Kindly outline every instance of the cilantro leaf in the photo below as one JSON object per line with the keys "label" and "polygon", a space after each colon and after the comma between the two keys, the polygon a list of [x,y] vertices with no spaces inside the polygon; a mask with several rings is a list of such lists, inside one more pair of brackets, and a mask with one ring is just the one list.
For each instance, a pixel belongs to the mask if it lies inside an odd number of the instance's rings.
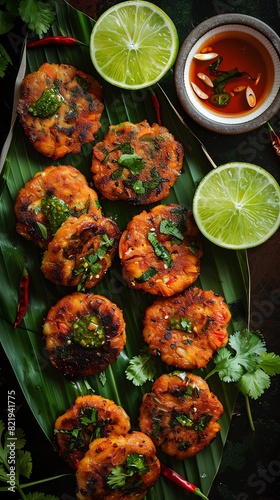
{"label": "cilantro leaf", "polygon": [[270,376],[280,374],[280,356],[276,355],[272,352],[268,353],[266,352],[261,354],[261,361],[259,365],[259,366],[264,372]]}
{"label": "cilantro leaf", "polygon": [[46,495],[43,493],[39,492],[35,492],[33,493],[28,493],[26,496],[26,500],[58,500],[60,499],[56,496],[52,495]]}
{"label": "cilantro leaf", "polygon": [[120,157],[118,161],[118,164],[125,168],[129,169],[131,172],[136,173],[140,173],[145,167],[145,165],[142,159],[139,155],[135,153],[131,154],[123,153]]}
{"label": "cilantro leaf", "polygon": [[124,488],[128,475],[123,466],[117,466],[112,469],[112,470],[110,474],[108,475],[106,480],[107,484],[112,490]]}
{"label": "cilantro leaf", "polygon": [[32,470],[32,460],[31,455],[29,451],[17,450],[17,456],[16,454],[17,460],[17,468],[19,472],[19,475],[23,475],[24,477],[29,478],[31,474]]}
{"label": "cilantro leaf", "polygon": [[[69,474],[63,474],[60,476],[52,477],[27,484],[21,485],[18,477],[23,476],[29,479],[32,472],[32,461],[31,452],[22,450],[26,443],[24,431],[20,428],[16,428],[15,433],[12,439],[15,452],[14,460],[16,464],[15,477],[15,489],[20,493],[22,487],[32,486],[39,483],[52,480]],[[5,426],[2,420],[0,420],[0,482],[4,482],[6,486],[9,481],[10,465],[8,462],[8,455],[10,454],[10,450],[9,446],[12,442],[7,439],[11,439],[10,433],[5,430]],[[59,500],[58,497],[51,495],[46,495],[43,493],[35,492],[33,493],[28,493],[23,497],[27,500]],[[0,491],[7,491],[7,487],[1,488]]]}
{"label": "cilantro leaf", "polygon": [[184,240],[184,236],[182,232],[180,230],[175,222],[171,220],[167,220],[165,219],[161,221],[160,226],[160,232],[163,234],[170,235],[177,239],[177,240],[182,241]]}
{"label": "cilantro leaf", "polygon": [[19,13],[23,21],[27,23],[30,30],[34,30],[38,36],[46,32],[47,32],[55,18],[54,3],[51,1],[45,2],[38,0],[20,0],[19,7]]}
{"label": "cilantro leaf", "polygon": [[156,373],[156,369],[154,360],[151,357],[148,349],[143,349],[139,354],[130,359],[128,366],[125,371],[126,377],[129,380],[136,386],[141,386],[147,381],[153,381],[154,377]]}
{"label": "cilantro leaf", "polygon": [[254,373],[245,373],[240,379],[237,384],[237,386],[243,395],[249,397],[253,399],[257,399],[263,394],[264,390],[270,387],[270,379],[269,375],[265,373],[262,369],[258,368]]}
{"label": "cilantro leaf", "polygon": [[14,18],[11,14],[11,13],[4,11],[0,11],[0,33],[1,35],[9,32],[14,26]]}
{"label": "cilantro leaf", "polygon": [[225,382],[234,382],[238,381],[241,376],[243,372],[243,369],[236,359],[233,358],[231,352],[226,348],[221,348],[217,353],[214,359],[216,366],[214,372],[218,372],[221,380]]}
{"label": "cilantro leaf", "polygon": [[8,472],[6,471],[5,470],[2,464],[0,464],[0,481],[2,481],[6,483],[7,483],[8,479]]}
{"label": "cilantro leaf", "polygon": [[259,362],[258,356],[266,351],[265,343],[257,332],[252,332],[245,328],[242,332],[237,332],[229,338],[229,344],[236,352],[236,357],[238,357],[240,363],[243,367],[249,371],[253,371],[255,369]]}
{"label": "cilantro leaf", "polygon": [[265,343],[257,332],[252,332],[245,328],[243,331],[239,331],[233,334],[229,339],[228,345],[236,352],[234,353],[231,351],[227,347],[220,349],[214,359],[216,366],[214,372],[218,372],[220,379],[225,382],[237,382],[245,372],[252,373],[258,368],[261,359],[261,355],[266,351]]}
{"label": "cilantro leaf", "polygon": [[25,434],[22,428],[16,428],[15,431],[15,437],[16,441],[15,445],[17,450],[23,449],[26,443]]}
{"label": "cilantro leaf", "polygon": [[11,59],[7,52],[2,44],[0,44],[0,77],[3,77],[5,73],[7,66],[12,63]]}
{"label": "cilantro leaf", "polygon": [[[133,453],[127,455],[126,461],[121,465],[114,467],[109,474],[106,479],[107,485],[113,490],[127,488],[126,481],[128,477],[132,477],[134,474],[143,475],[149,471],[149,467],[146,465],[144,456],[137,453]],[[134,486],[137,484],[133,481],[132,485]],[[141,478],[139,482],[142,482]]]}
{"label": "cilantro leaf", "polygon": [[229,338],[228,346],[220,349],[216,354],[214,358],[215,368],[204,378],[206,379],[214,373],[218,373],[221,380],[225,382],[236,382],[238,388],[245,397],[256,399],[262,395],[265,389],[270,386],[270,377],[280,373],[280,356],[273,353],[268,353],[266,347],[265,343],[258,332],[246,329],[235,333]]}

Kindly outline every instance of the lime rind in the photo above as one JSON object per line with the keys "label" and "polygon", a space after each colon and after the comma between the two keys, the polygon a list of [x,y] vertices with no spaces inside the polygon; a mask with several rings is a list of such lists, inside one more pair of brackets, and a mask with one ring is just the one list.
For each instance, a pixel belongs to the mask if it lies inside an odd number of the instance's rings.
{"label": "lime rind", "polygon": [[90,53],[93,65],[99,74],[108,82],[119,87],[127,89],[139,89],[154,85],[164,76],[174,63],[178,52],[179,44],[178,35],[174,24],[164,11],[155,5],[141,0],[135,0],[117,4],[104,12],[96,22],[90,37]]}
{"label": "lime rind", "polygon": [[221,166],[207,174],[200,183],[195,193],[193,201],[193,211],[196,222],[201,233],[208,239],[219,246],[226,248],[239,250],[257,246],[268,240],[277,230],[280,224],[280,188],[275,178],[264,169],[255,164],[242,163],[230,163]]}

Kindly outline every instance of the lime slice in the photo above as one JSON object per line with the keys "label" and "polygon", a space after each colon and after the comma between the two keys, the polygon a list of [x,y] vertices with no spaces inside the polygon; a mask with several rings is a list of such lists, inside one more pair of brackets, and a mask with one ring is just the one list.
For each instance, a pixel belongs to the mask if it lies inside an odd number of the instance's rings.
{"label": "lime slice", "polygon": [[193,199],[193,213],[198,227],[203,235],[211,241],[219,246],[231,249],[243,249],[257,246],[266,241],[279,228],[280,220],[280,190],[277,181],[264,169],[254,164],[242,163],[229,163],[218,167],[207,174],[199,184]]}
{"label": "lime slice", "polygon": [[154,4],[144,1],[136,0],[119,3],[104,12],[96,22],[90,37],[90,53],[93,64],[99,74],[107,81],[116,86],[127,89],[139,89],[153,85],[162,78],[174,63],[178,52],[179,43],[176,29],[173,23],[166,13]]}

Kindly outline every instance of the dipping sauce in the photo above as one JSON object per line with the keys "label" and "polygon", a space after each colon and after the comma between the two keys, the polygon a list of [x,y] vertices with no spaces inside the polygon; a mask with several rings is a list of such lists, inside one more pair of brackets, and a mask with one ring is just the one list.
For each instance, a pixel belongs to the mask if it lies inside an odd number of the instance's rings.
{"label": "dipping sauce", "polygon": [[[195,83],[200,89],[210,97],[213,92],[213,88],[208,86],[201,79],[197,77],[197,73],[204,73],[213,81],[218,77],[210,74],[209,65],[218,60],[218,56],[223,58],[218,70],[226,72],[235,68],[241,73],[246,72],[254,78],[261,74],[257,84],[247,75],[238,76],[228,79],[225,85],[225,92],[231,95],[229,103],[224,106],[218,106],[211,103],[209,99],[201,99],[197,96],[201,104],[208,108],[213,113],[226,116],[246,115],[254,110],[263,103],[272,88],[274,79],[274,68],[271,56],[264,46],[255,38],[243,32],[234,31],[215,35],[208,39],[197,51],[197,53],[203,52],[207,47],[211,47],[211,52],[215,52],[219,55],[214,59],[201,61],[195,58],[191,62],[189,75],[190,81]],[[249,105],[246,98],[246,88],[250,86],[256,97],[256,104],[252,109]],[[234,89],[243,85],[245,89],[239,92],[235,92]]]}

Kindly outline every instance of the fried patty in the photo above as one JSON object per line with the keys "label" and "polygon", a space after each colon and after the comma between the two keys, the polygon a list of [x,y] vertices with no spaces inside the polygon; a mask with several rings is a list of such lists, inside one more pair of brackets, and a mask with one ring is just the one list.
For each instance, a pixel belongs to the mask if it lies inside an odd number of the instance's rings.
{"label": "fried patty", "polygon": [[121,309],[104,296],[75,292],[63,297],[49,310],[43,326],[43,331],[50,362],[65,375],[74,376],[86,376],[102,372],[111,364],[116,361],[117,357],[123,349],[126,341],[125,323]]}
{"label": "fried patty", "polygon": [[68,165],[61,165],[59,166],[48,166],[44,170],[39,172],[31,179],[19,190],[14,207],[17,220],[16,229],[18,233],[26,239],[31,241],[42,249],[46,249],[48,244],[61,225],[69,216],[78,217],[85,213],[94,216],[101,216],[101,211],[97,195],[94,189],[90,188],[84,175],[78,170],[72,166]]}
{"label": "fried patty", "polygon": [[[100,438],[93,441],[90,446],[84,457],[80,462],[77,471],[76,476],[78,488],[77,495],[77,500],[138,500],[142,499],[159,478],[160,470],[160,464],[156,454],[156,449],[151,439],[143,433],[135,431],[124,436],[111,435],[106,438]],[[123,482],[120,481],[120,475],[123,480]]]}
{"label": "fried patty", "polygon": [[139,423],[141,431],[148,435],[163,452],[180,460],[193,456],[209,445],[221,429],[218,420],[223,413],[223,406],[217,398],[209,389],[208,385],[202,378],[191,373],[181,372],[161,375],[154,383],[150,393],[145,393],[140,409]]}
{"label": "fried patty", "polygon": [[178,368],[190,370],[196,368],[204,368],[217,350],[226,345],[228,340],[228,334],[226,329],[231,319],[231,314],[225,302],[223,297],[210,291],[205,291],[197,287],[190,287],[180,294],[169,298],[159,298],[150,306],[146,310],[144,320],[143,339],[148,343],[151,353],[160,356],[163,362]]}
{"label": "fried patty", "polygon": [[111,125],[103,140],[93,147],[93,154],[91,170],[95,187],[104,197],[110,200],[124,200],[136,205],[144,205],[161,200],[167,197],[171,188],[174,184],[181,172],[183,160],[183,147],[166,128],[157,124],[151,125],[145,120],[137,124],[126,122],[116,125]]}
{"label": "fried patty", "polygon": [[124,435],[130,431],[130,420],[123,408],[119,406],[113,401],[98,395],[88,395],[84,396],[80,396],[76,399],[74,404],[62,415],[57,418],[54,428],[56,442],[58,446],[60,454],[67,462],[71,467],[76,469],[80,461],[84,456],[89,447],[90,442],[99,437],[106,437],[113,433],[119,435]]}
{"label": "fried patty", "polygon": [[62,225],[55,234],[43,256],[41,268],[45,278],[57,285],[68,286],[77,286],[79,290],[86,290],[95,286],[103,279],[105,274],[110,266],[117,251],[120,234],[120,230],[115,222],[109,218],[104,216],[97,218],[83,213],[79,218],[69,217]]}
{"label": "fried patty", "polygon": [[100,84],[91,76],[72,66],[64,64],[50,64],[46,62],[36,71],[29,74],[23,79],[20,98],[17,107],[17,111],[25,133],[29,138],[35,149],[44,155],[56,160],[64,156],[68,153],[80,153],[82,145],[93,141],[100,126],[100,118],[105,105],[101,102],[102,92]]}
{"label": "fried patty", "polygon": [[200,235],[191,212],[178,204],[158,205],[149,212],[144,211],[140,214],[135,216],[128,224],[122,235],[119,246],[119,254],[121,259],[123,276],[129,287],[137,289],[156,295],[171,296],[182,291],[196,280],[200,271],[200,260],[202,253]]}

